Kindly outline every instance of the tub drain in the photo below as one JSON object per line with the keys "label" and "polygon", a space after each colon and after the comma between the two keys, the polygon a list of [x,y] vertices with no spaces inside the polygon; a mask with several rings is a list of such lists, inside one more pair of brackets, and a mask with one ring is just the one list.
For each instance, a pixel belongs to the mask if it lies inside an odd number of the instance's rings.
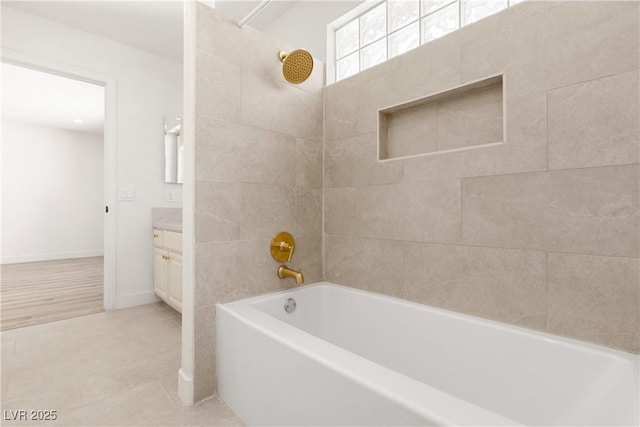
{"label": "tub drain", "polygon": [[288,298],[284,305],[284,310],[288,313],[292,313],[295,311],[296,307],[296,301],[292,298]]}

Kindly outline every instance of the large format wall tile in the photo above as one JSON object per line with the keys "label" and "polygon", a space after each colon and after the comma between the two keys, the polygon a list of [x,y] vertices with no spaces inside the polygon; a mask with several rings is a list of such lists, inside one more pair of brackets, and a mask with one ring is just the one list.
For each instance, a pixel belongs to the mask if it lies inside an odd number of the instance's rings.
{"label": "large format wall tile", "polygon": [[546,255],[541,252],[416,243],[404,243],[404,276],[403,295],[410,300],[497,320],[541,329],[545,329],[546,317]]}
{"label": "large format wall tile", "polygon": [[460,181],[452,179],[444,181],[432,181],[376,186],[359,187],[355,193],[355,219],[353,223],[355,235],[368,238],[453,243],[459,242],[460,228]]}
{"label": "large format wall tile", "polygon": [[363,133],[358,127],[358,108],[356,100],[357,91],[357,87],[347,79],[341,82],[328,86],[325,90],[324,132],[324,142],[356,136]]}
{"label": "large format wall tile", "polygon": [[460,43],[459,34],[454,32],[425,44],[416,49],[407,52],[397,57],[401,64],[400,68],[395,74],[390,73],[386,75],[386,79],[394,81],[394,90],[395,98],[381,107],[387,107],[414,99],[419,99],[457,87],[461,82],[461,72]]}
{"label": "large format wall tile", "polygon": [[272,185],[242,184],[241,230],[241,239],[246,240],[252,239],[271,238],[277,231],[290,229],[294,224],[295,219],[296,197],[295,189],[291,187]]}
{"label": "large format wall tile", "polygon": [[233,183],[203,181],[197,180],[195,187],[196,194],[195,199],[195,233],[196,243],[216,241],[236,240],[240,238],[241,214],[241,184]]}
{"label": "large format wall tile", "polygon": [[456,243],[460,241],[461,219],[461,182],[457,179],[405,183],[403,193],[405,200],[400,202],[403,208],[402,221],[402,239],[406,241],[414,241],[452,243]]}
{"label": "large format wall tile", "polygon": [[281,75],[274,77],[264,72],[242,69],[241,93],[235,92],[236,98],[240,93],[241,101],[241,115],[243,123],[255,127],[310,140],[318,141],[322,139],[322,125],[323,117],[322,98],[318,96],[299,89],[295,86],[287,83]]}
{"label": "large format wall tile", "polygon": [[356,213],[356,193],[357,189],[352,187],[345,187],[343,188],[325,188],[324,193],[324,231],[326,235],[343,236],[356,236],[358,233],[358,221]]}
{"label": "large format wall tile", "polygon": [[270,238],[279,230],[288,230],[296,236],[321,236],[322,218],[322,190],[310,188],[310,189],[273,185],[248,184],[206,181],[196,181],[196,239],[197,243],[259,238]]}
{"label": "large format wall tile", "polygon": [[470,25],[461,29],[458,36],[461,44],[461,72],[462,82],[467,82],[506,72],[506,78],[510,76],[509,65],[513,63],[517,64],[526,61],[535,62],[535,56],[542,54],[541,39],[544,34],[542,17],[547,12],[549,2],[541,1],[528,1],[482,19],[481,23]]}
{"label": "large format wall tile", "polygon": [[[296,249],[289,265],[293,268],[302,270],[306,284],[318,282],[323,280],[322,237],[319,233],[317,236],[301,237],[296,240]],[[286,279],[286,286],[295,286],[293,279]],[[272,273],[275,274],[278,268]]]}
{"label": "large format wall tile", "polygon": [[[317,188],[321,189],[323,186],[323,145],[321,141],[314,141],[296,138],[295,165],[295,173],[296,175],[295,186],[305,188]],[[290,164],[283,161],[288,158],[285,156],[280,162]],[[283,166],[279,165],[280,169]]]}
{"label": "large format wall tile", "polygon": [[325,231],[326,235],[355,236],[367,238],[454,243],[459,242],[460,232],[460,180],[451,179],[444,181],[433,181],[351,188],[326,188],[325,193]]}
{"label": "large format wall tile", "polygon": [[506,95],[510,97],[551,89],[637,69],[639,59],[638,18],[638,2],[574,1],[555,6],[550,2],[528,2],[485,19],[484,25],[472,25],[459,31],[462,42],[462,82],[470,81],[504,71],[508,77]]}
{"label": "large format wall tile", "polygon": [[226,242],[218,242],[204,243],[196,245],[195,260],[196,267],[195,276],[195,301],[196,307],[203,305],[213,305],[219,302],[225,302],[243,298],[249,295],[248,289],[244,283],[238,269],[245,267],[241,258],[241,243],[237,241],[230,241]]}
{"label": "large format wall tile", "polygon": [[325,188],[376,185],[397,183],[403,181],[403,164],[401,160],[396,160],[385,162],[378,161],[377,144],[377,133],[368,133],[357,137],[325,142]]}
{"label": "large format wall tile", "polygon": [[[592,2],[580,1],[575,2],[569,1],[555,7],[550,7],[543,22],[545,33],[543,48],[545,71],[544,79],[537,82],[546,89],[558,87],[637,69],[640,58],[640,40],[638,36],[640,29],[638,16],[640,3],[633,1],[596,1]],[[527,71],[523,69],[521,74],[526,75]]]}
{"label": "large format wall tile", "polygon": [[320,236],[322,233],[322,190],[318,189],[296,188],[295,199],[294,223],[290,225],[291,231],[295,236]]}
{"label": "large format wall tile", "polygon": [[[241,83],[240,67],[227,61],[208,54],[198,49],[196,63],[196,85],[198,89],[196,96],[196,114],[209,117],[216,117],[221,119],[238,121],[241,116],[241,101],[237,94],[241,89]],[[209,100],[213,98],[222,99],[227,100],[224,102],[213,103]]]}
{"label": "large format wall tile", "polygon": [[203,179],[230,182],[289,185],[295,185],[296,175],[295,163],[296,157],[296,138],[290,135],[278,133],[254,127],[212,118],[200,117],[197,126],[197,134],[198,142],[196,162],[197,179]]}
{"label": "large format wall tile", "polygon": [[549,332],[575,337],[636,353],[640,351],[639,334],[640,314],[640,263],[639,259],[605,257],[551,253],[548,260],[549,276]]}
{"label": "large format wall tile", "polygon": [[637,257],[639,252],[638,198],[639,194],[638,165],[594,168],[464,179],[462,186],[462,226],[464,243],[485,246],[633,257]]}
{"label": "large format wall tile", "polygon": [[639,102],[638,70],[549,91],[549,169],[562,169],[636,163],[639,161],[639,120],[640,115]]}
{"label": "large format wall tile", "polygon": [[403,184],[395,184],[393,185],[370,186],[358,188],[356,192],[356,219],[357,217],[356,229],[359,236],[368,238],[402,240],[403,214],[408,208],[408,204],[414,202],[406,198]]}
{"label": "large format wall tile", "polygon": [[325,236],[325,279],[335,283],[399,297],[401,296],[403,265],[403,243],[395,241],[354,238],[342,238]]}

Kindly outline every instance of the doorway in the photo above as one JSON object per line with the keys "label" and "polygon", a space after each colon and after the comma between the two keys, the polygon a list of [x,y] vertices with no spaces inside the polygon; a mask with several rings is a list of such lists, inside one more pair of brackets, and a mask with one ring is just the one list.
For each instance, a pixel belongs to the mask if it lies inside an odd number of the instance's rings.
{"label": "doorway", "polygon": [[112,200],[115,154],[114,107],[115,83],[109,79],[86,74],[85,70],[73,70],[66,66],[15,54],[12,60],[3,55],[2,72],[3,95],[2,134],[2,195],[1,306],[3,330],[89,314],[113,308],[114,281],[115,223]]}

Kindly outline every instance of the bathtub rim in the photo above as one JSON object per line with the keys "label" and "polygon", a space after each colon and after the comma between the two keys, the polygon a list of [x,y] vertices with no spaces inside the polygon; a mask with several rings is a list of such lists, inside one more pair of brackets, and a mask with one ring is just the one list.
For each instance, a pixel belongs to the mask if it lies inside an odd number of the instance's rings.
{"label": "bathtub rim", "polygon": [[591,342],[554,334],[540,330],[490,319],[470,314],[455,311],[422,303],[407,300],[393,296],[346,286],[326,281],[320,281],[284,290],[277,291],[217,304],[216,306],[220,305],[234,308],[246,304],[263,313],[260,309],[254,306],[255,303],[266,299],[274,299],[288,294],[301,292],[305,290],[316,288],[336,288],[348,292],[369,297],[380,300],[391,300],[398,304],[404,304],[420,310],[433,312],[449,318],[455,318],[468,321],[477,324],[484,324],[503,331],[512,332],[538,339],[565,347],[578,348],[594,353],[604,353],[611,357],[636,365],[640,365],[640,354],[637,354]]}

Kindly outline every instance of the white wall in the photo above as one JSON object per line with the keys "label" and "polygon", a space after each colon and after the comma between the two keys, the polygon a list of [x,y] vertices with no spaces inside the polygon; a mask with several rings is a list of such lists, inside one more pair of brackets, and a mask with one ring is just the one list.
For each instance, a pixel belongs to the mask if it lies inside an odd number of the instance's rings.
{"label": "white wall", "polygon": [[348,1],[302,1],[289,9],[276,20],[261,31],[286,44],[282,49],[290,49],[303,48],[309,51],[314,57],[326,62],[326,26],[333,21],[363,2],[362,0]]}
{"label": "white wall", "polygon": [[2,121],[2,263],[22,262],[103,255],[103,135],[98,135]]}
{"label": "white wall", "polygon": [[[165,58],[19,11],[2,5],[2,48],[111,76],[117,81],[117,185],[119,189],[136,189],[136,201],[122,201],[111,207],[113,214],[117,215],[116,279],[117,283],[115,304],[117,308],[155,301],[152,282],[153,270],[151,223],[151,208],[159,206],[180,207],[182,202],[181,186],[163,183],[163,115],[182,115],[182,64]],[[166,191],[170,187],[176,191],[176,203],[166,203]]]}

